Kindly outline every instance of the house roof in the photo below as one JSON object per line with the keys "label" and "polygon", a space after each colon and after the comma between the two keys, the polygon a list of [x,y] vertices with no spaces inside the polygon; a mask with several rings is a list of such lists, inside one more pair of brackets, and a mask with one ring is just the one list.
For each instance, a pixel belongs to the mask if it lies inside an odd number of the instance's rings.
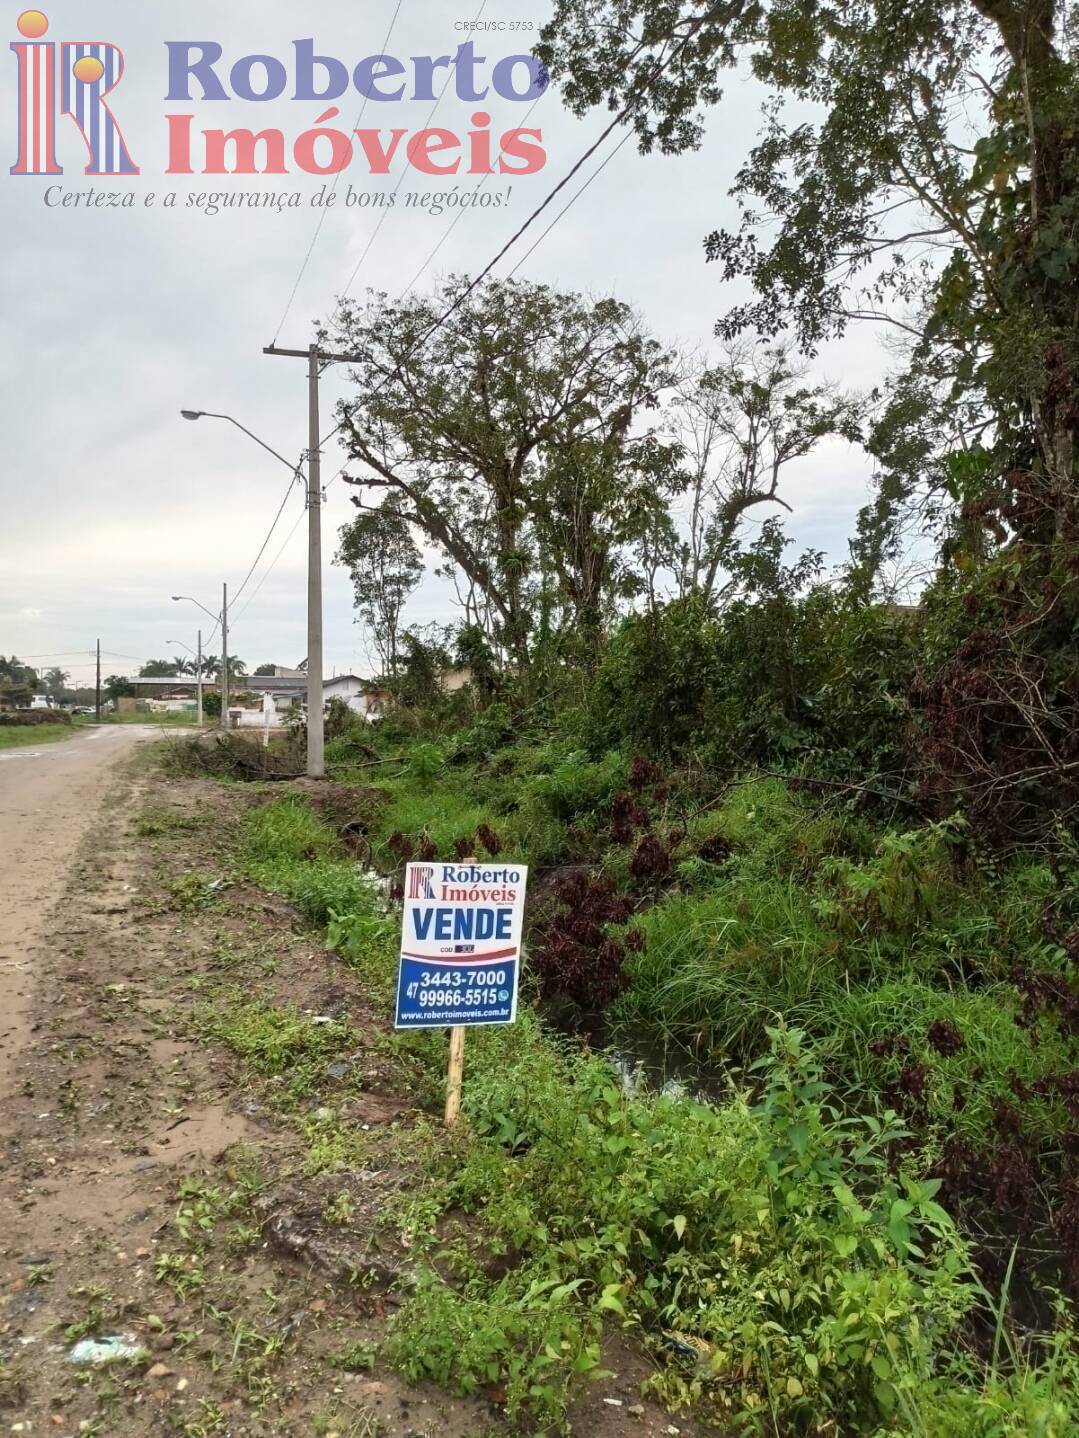
{"label": "house roof", "polygon": [[251,676],[238,679],[233,675],[233,682],[253,692],[305,692],[308,678],[304,675],[276,676]]}
{"label": "house roof", "polygon": [[[144,677],[140,676],[131,678],[125,681],[135,687],[148,686],[182,688],[189,688],[193,690],[197,687],[197,679],[192,676],[174,676]],[[204,676],[202,682],[204,689],[216,687],[216,681]]]}

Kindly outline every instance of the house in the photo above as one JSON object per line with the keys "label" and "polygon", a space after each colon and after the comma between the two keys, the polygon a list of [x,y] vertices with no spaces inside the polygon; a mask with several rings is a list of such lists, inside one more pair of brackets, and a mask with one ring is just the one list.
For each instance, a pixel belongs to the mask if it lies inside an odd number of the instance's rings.
{"label": "house", "polygon": [[307,676],[300,671],[284,671],[275,665],[275,676],[251,676],[242,681],[242,689],[261,697],[271,695],[277,708],[285,709],[305,701],[307,686]]}
{"label": "house", "polygon": [[470,667],[460,667],[451,669],[442,670],[438,676],[439,683],[443,692],[449,694],[457,692],[472,683],[472,672]]}
{"label": "house", "polygon": [[335,698],[343,701],[355,712],[367,719],[373,719],[384,714],[392,698],[390,691],[376,681],[363,678],[354,674],[335,675],[324,681],[324,695],[327,702]]}

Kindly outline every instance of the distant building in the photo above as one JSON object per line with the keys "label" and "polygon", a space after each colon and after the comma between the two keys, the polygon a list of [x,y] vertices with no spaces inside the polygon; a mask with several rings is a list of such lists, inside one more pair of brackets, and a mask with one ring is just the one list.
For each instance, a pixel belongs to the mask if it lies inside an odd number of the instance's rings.
{"label": "distant building", "polygon": [[440,686],[444,693],[455,693],[472,683],[472,670],[468,667],[461,667],[441,671],[438,676]]}

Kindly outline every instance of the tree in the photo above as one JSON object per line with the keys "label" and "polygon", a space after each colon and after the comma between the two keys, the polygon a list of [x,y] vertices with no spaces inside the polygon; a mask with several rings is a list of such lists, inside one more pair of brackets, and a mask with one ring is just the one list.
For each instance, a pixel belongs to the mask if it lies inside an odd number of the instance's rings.
{"label": "tree", "polygon": [[267,663],[258,666],[253,672],[254,677],[273,677],[277,666],[271,663]]}
{"label": "tree", "polygon": [[[973,506],[1019,507],[1027,534],[1060,539],[1076,521],[1079,355],[1079,319],[1073,299],[1079,284],[1079,155],[1073,139],[1079,92],[1074,13],[1051,0],[733,0],[706,8],[695,0],[558,0],[538,50],[578,114],[605,98],[613,109],[643,91],[630,116],[641,148],[678,152],[699,143],[703,108],[721,99],[723,73],[748,54],[755,78],[769,90],[760,134],[734,184],[743,215],[737,231],[715,230],[704,245],[726,281],[749,280],[755,293],[720,319],[719,330],[727,339],[751,329],[770,336],[790,327],[807,353],[860,318],[890,325],[909,342],[908,380],[894,399],[913,413],[904,433],[915,436],[921,420],[943,431],[944,448],[888,447],[897,416],[889,404],[881,415],[882,496],[863,528],[862,560],[887,553],[889,531],[915,485],[927,483],[956,514]],[[963,492],[948,492],[946,454],[985,444],[987,464],[968,469]],[[1005,518],[1002,543],[1016,530]]]}
{"label": "tree", "polygon": [[[211,654],[207,655],[203,654],[203,676],[215,680],[221,679],[222,661],[220,656]],[[246,664],[242,659],[229,655],[228,666],[230,678],[246,676]]]}
{"label": "tree", "polygon": [[30,666],[22,663],[13,653],[10,657],[0,656],[0,685],[7,687],[26,687],[32,690],[37,690],[39,683],[38,671]]}
{"label": "tree", "polygon": [[146,662],[139,670],[139,677],[148,678],[175,678],[181,671],[182,661],[174,659],[159,659]]}
{"label": "tree", "polygon": [[47,693],[56,698],[60,697],[70,678],[70,674],[59,667],[54,667],[44,673],[43,682]]}
{"label": "tree", "polygon": [[705,238],[705,252],[727,281],[749,281],[752,294],[718,320],[722,337],[791,330],[807,355],[863,318],[890,328],[903,344],[902,368],[881,402],[867,443],[877,459],[879,491],[860,519],[850,576],[863,601],[874,590],[881,563],[896,556],[902,524],[912,516],[939,541],[939,572],[929,600],[935,623],[919,691],[924,790],[946,814],[960,804],[992,839],[1009,843],[1055,835],[1079,813],[1077,548],[1079,544],[1079,291],[1079,32],[1075,5],[1037,0],[735,0],[706,8],[692,0],[559,0],[538,49],[577,112],[605,98],[614,107],[637,95],[631,116],[642,149],[682,150],[700,140],[703,106],[720,100],[722,75],[744,55],[769,93],[758,138],[735,181],[742,222]]}
{"label": "tree", "polygon": [[688,533],[679,557],[679,591],[712,597],[721,568],[728,567],[744,517],[755,507],[777,505],[789,511],[792,507],[780,493],[780,482],[790,463],[809,454],[823,437],[837,433],[853,442],[860,438],[858,403],[838,395],[830,385],[806,385],[804,366],[797,365],[786,347],[758,349],[745,344],[732,344],[721,362],[694,375],[681,389],[682,433],[688,474]]}
{"label": "tree", "polygon": [[[341,304],[331,341],[356,355],[357,395],[342,404],[341,416],[353,458],[366,472],[349,483],[397,496],[399,516],[443,555],[468,599],[465,621],[488,624],[495,644],[524,670],[530,662],[530,640],[544,593],[556,608],[560,631],[592,630],[632,585],[623,555],[644,517],[660,502],[671,471],[653,432],[640,423],[675,379],[672,357],[640,327],[630,308],[612,299],[593,301],[522,281],[488,281],[470,292],[466,279],[448,279],[437,294],[391,305],[385,295],[370,294],[367,305]],[[378,510],[363,493],[353,500],[363,510]]]}
{"label": "tree", "polygon": [[349,569],[353,581],[355,606],[372,639],[381,660],[383,673],[392,678],[397,674],[399,641],[405,604],[418,585],[424,571],[423,560],[407,520],[402,513],[404,498],[400,492],[389,492],[378,507],[362,511],[354,520],[339,531],[340,545],[337,561]]}
{"label": "tree", "polygon": [[114,701],[122,697],[133,697],[137,691],[126,676],[110,675],[103,683],[103,691],[110,701]]}

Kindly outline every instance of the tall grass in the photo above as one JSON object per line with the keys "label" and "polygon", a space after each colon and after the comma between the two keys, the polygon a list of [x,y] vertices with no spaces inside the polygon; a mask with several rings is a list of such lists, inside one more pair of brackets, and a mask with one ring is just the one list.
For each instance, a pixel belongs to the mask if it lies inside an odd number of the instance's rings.
{"label": "tall grass", "polygon": [[334,913],[371,906],[371,880],[358,863],[347,855],[334,833],[324,825],[304,799],[291,797],[262,806],[247,817],[241,830],[240,859],[247,874],[262,887],[285,896],[313,923],[326,924]]}

